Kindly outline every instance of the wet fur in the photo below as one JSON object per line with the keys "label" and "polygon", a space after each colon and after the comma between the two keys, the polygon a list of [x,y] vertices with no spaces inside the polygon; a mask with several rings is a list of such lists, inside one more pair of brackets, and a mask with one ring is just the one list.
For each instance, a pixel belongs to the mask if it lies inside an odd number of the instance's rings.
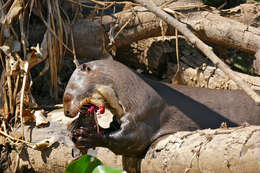
{"label": "wet fur", "polygon": [[214,89],[193,88],[185,86],[171,86],[144,78],[137,75],[125,66],[118,62],[111,60],[99,60],[85,64],[90,70],[86,72],[81,72],[82,65],[75,70],[69,82],[64,95],[72,94],[73,98],[68,102],[64,102],[65,115],[69,116],[79,109],[78,105],[82,99],[90,94],[97,85],[111,86],[115,92],[116,96],[121,103],[125,110],[125,113],[120,120],[121,126],[119,130],[103,135],[97,135],[89,134],[86,129],[81,129],[77,130],[73,133],[75,142],[80,146],[91,147],[99,146],[106,147],[110,149],[117,154],[132,156],[143,156],[152,142],[162,136],[167,134],[185,130],[193,130],[205,128],[218,128],[222,122],[226,122],[229,127],[236,126],[246,122],[257,125],[260,125],[260,107],[256,106],[252,100],[242,91],[212,90]]}

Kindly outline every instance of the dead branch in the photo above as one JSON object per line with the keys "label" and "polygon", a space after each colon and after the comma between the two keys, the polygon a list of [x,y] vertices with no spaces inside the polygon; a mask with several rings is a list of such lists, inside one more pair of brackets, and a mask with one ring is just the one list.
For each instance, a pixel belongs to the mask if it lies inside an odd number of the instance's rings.
{"label": "dead branch", "polygon": [[[24,70],[23,79],[21,91],[20,104],[20,117],[22,129],[23,135],[24,135],[24,127],[23,116],[23,112],[24,106],[23,108],[24,100],[24,94],[26,82],[27,81],[28,71],[29,66],[28,62],[25,62],[24,65]],[[23,139],[25,137],[23,136],[22,136]]]}

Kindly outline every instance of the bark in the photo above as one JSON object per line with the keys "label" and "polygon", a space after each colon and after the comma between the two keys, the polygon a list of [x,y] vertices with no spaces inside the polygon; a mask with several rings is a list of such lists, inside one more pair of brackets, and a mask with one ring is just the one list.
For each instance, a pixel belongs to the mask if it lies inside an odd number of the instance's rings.
{"label": "bark", "polygon": [[[180,74],[180,79],[179,83],[190,86],[197,87],[207,88],[216,89],[227,89],[231,90],[240,89],[240,87],[233,81],[222,71],[219,69],[215,67],[209,66],[203,66],[200,68],[196,68],[196,69],[188,67],[189,68],[183,68]],[[237,72],[235,72],[236,75],[243,79],[246,83],[250,85],[251,88],[256,90],[260,90],[260,78],[252,76]]]}
{"label": "bark", "polygon": [[194,31],[198,34],[201,39],[209,42],[231,47],[253,54],[260,48],[260,29],[258,28],[252,27],[224,17],[219,16],[219,15],[204,11],[205,12],[197,12],[191,13],[185,18],[179,20],[191,26]]}
{"label": "bark", "polygon": [[[64,173],[66,167],[68,163],[77,158],[81,155],[79,150],[75,148],[70,138],[70,133],[67,129],[67,124],[72,120],[65,117],[62,109],[57,109],[50,112],[47,117],[50,122],[50,126],[43,128],[33,128],[29,126],[25,126],[25,140],[33,143],[37,143],[44,140],[48,139],[52,141],[50,146],[42,150],[43,151],[33,149],[25,146],[19,155],[16,150],[12,150],[9,156],[10,169],[6,169],[5,173],[6,172],[15,172],[15,170],[22,172],[26,172],[33,171],[41,173],[49,172]],[[95,150],[90,150],[89,153],[98,157],[104,164],[113,166],[122,169],[121,156],[117,156],[107,149],[102,148],[98,148]],[[22,134],[21,129],[10,134],[18,138]],[[3,156],[0,155],[2,159]],[[0,159],[0,160],[2,164],[2,160]]]}
{"label": "bark", "polygon": [[[171,83],[173,78],[176,73],[177,69],[176,60],[175,37],[171,36],[167,36],[165,37],[161,37],[151,38],[143,40],[133,43],[129,46],[119,49],[116,58],[118,60],[129,66],[134,67],[138,72],[146,74],[151,74],[163,80],[164,82]],[[178,83],[195,87],[201,87],[215,89],[240,89],[240,87],[234,82],[222,71],[218,68],[212,66],[215,66],[207,59],[196,49],[194,49],[183,39],[179,38],[180,61],[181,69],[180,77]],[[254,89],[259,90],[260,88],[260,78],[256,76],[247,75],[239,72],[233,72],[240,77],[245,81]],[[227,50],[226,52],[221,48],[222,53],[221,57],[228,57]],[[121,57],[128,57],[126,58],[119,58]]]}
{"label": "bark", "polygon": [[[112,40],[108,40],[109,31],[113,31],[115,35],[118,31],[119,33],[114,43],[116,47],[120,47],[131,44],[132,42],[151,37],[162,35],[162,30],[167,30],[166,34],[172,35],[174,30],[172,27],[168,26],[152,13],[141,7],[130,7],[130,8],[114,15],[114,17],[108,16],[103,16],[102,21],[99,19],[95,20],[89,19],[80,20],[68,28],[72,28],[75,43],[76,53],[78,57],[87,57],[96,58],[103,55],[102,54],[105,48],[104,41],[106,44]],[[181,22],[186,23],[192,28],[194,33],[198,35],[202,40],[207,41],[225,46],[236,48],[240,50],[248,52],[252,54],[256,52],[256,50],[260,48],[260,29],[249,25],[253,19],[247,17],[248,13],[243,11],[254,9],[255,9],[256,13],[259,8],[259,4],[244,4],[232,11],[218,12],[217,11],[209,12],[208,9],[199,2],[192,2],[186,3],[182,0],[180,0],[163,7],[169,9],[176,10],[183,15],[178,15],[178,18]],[[220,16],[222,14],[230,18]],[[255,19],[257,19],[257,15],[254,15]],[[104,27],[100,27],[102,23]],[[241,17],[235,17],[239,15]],[[158,4],[163,4],[162,2]]]}
{"label": "bark", "polygon": [[210,129],[193,132],[177,132],[176,134],[167,136],[155,143],[150,148],[145,158],[142,162],[142,172],[150,172],[163,173],[167,172],[176,173],[182,172],[191,173],[220,173],[255,173],[260,172],[260,168],[258,162],[260,158],[260,128],[256,126],[250,126],[246,127],[242,127],[227,129],[223,128],[223,129],[210,130]]}

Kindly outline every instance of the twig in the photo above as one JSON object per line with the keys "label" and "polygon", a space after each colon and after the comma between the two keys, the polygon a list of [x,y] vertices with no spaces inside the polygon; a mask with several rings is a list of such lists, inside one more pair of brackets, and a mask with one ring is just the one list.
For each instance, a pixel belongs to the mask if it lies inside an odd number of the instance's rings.
{"label": "twig", "polygon": [[133,18],[134,20],[135,15],[133,15],[131,19],[130,17],[129,19],[120,29],[115,35],[113,39],[115,40],[124,28],[130,23]]}
{"label": "twig", "polygon": [[173,78],[172,83],[175,84],[179,84],[183,83],[181,81],[181,77],[180,64],[179,51],[178,36],[179,38],[178,33],[178,31],[175,27],[175,34],[176,40],[175,38],[176,48],[176,52],[177,66],[177,70]]}
{"label": "twig", "polygon": [[179,52],[179,46],[178,42],[179,44],[178,39],[178,31],[179,30],[175,29],[176,41],[175,39],[176,43],[176,51],[177,65],[177,72],[181,71],[180,70],[180,65]]}
{"label": "twig", "polygon": [[21,13],[19,16],[19,20],[21,35],[21,42],[23,46],[23,50],[24,60],[26,59],[26,54],[27,56],[26,49],[26,42],[25,38],[26,40],[24,29],[24,13]]}
{"label": "twig", "polygon": [[[20,77],[20,75],[17,75],[15,86],[14,90],[13,99],[16,103],[16,101],[17,93],[19,85]],[[15,126],[17,124],[18,116],[19,109],[17,105],[15,113]]]}
{"label": "twig", "polygon": [[13,172],[17,172],[17,171],[19,164],[20,158],[19,153],[16,153],[16,160],[14,164],[15,164],[13,171]]}
{"label": "twig", "polygon": [[74,60],[73,61],[76,67],[76,69],[79,65],[79,63],[77,59],[75,51],[74,38],[72,31],[71,29],[71,40],[72,44],[73,56]]}
{"label": "twig", "polygon": [[[181,81],[180,63],[179,52],[179,41],[178,37],[179,37],[178,31],[175,27],[175,34],[176,40],[175,38],[176,48],[176,52],[177,66],[177,70],[172,81],[173,84],[179,84],[183,83]],[[172,14],[176,17],[174,18],[177,18],[177,14],[174,10]]]}
{"label": "twig", "polygon": [[[2,41],[5,40],[3,38],[4,32],[4,28],[6,28],[2,25],[0,32],[0,45],[3,45]],[[5,62],[4,64],[2,53],[0,53],[0,57],[3,69],[3,71],[7,71],[5,70],[6,66],[5,68]]]}
{"label": "twig", "polygon": [[1,4],[0,11],[1,11],[6,8],[10,5],[12,1],[8,1],[2,5],[2,2]]}
{"label": "twig", "polygon": [[7,58],[6,61],[6,76],[7,80],[8,90],[9,103],[10,113],[13,114],[14,110],[13,103],[12,88],[11,75],[10,77],[11,72],[10,65],[10,58]]}
{"label": "twig", "polygon": [[13,94],[13,99],[15,103],[16,99],[16,98],[19,85],[20,75],[17,75],[16,78],[15,86]]}
{"label": "twig", "polygon": [[[57,36],[55,32],[44,18],[42,13],[40,10],[40,15],[41,19],[47,28],[50,33],[54,36],[54,38],[60,41],[58,36]],[[61,39],[62,44],[64,47],[65,48],[71,53],[73,53],[73,52]]]}
{"label": "twig", "polygon": [[6,90],[5,84],[2,84],[1,88],[2,87],[3,100],[4,104],[4,118],[6,121],[9,117],[8,118],[9,114],[8,99],[7,95]]}
{"label": "twig", "polygon": [[114,31],[117,26],[117,23],[115,26],[111,27],[111,28],[109,32],[109,42],[110,40],[109,46],[113,45],[114,44],[116,39],[118,36],[125,28],[136,16],[136,15],[132,9],[132,14],[131,18],[129,18],[126,22],[119,30],[114,36],[113,33],[114,35]]}
{"label": "twig", "polygon": [[28,71],[29,63],[26,61],[25,60],[24,67],[24,71],[25,71],[24,73],[22,87],[21,91],[20,104],[20,118],[22,130],[23,135],[22,136],[24,139],[24,131],[23,116],[22,118],[23,112],[23,108],[24,92],[27,79]]}
{"label": "twig", "polygon": [[13,141],[15,141],[20,142],[25,144],[31,148],[35,147],[33,146],[35,145],[31,143],[17,138],[15,138],[0,130],[0,134],[12,140]]}
{"label": "twig", "polygon": [[260,105],[260,98],[254,90],[238,76],[234,74],[234,72],[223,62],[218,58],[212,50],[212,47],[210,47],[203,42],[195,35],[189,30],[186,24],[180,22],[170,15],[163,11],[159,8],[151,1],[139,0],[134,0],[138,3],[142,5],[155,14],[159,17],[166,21],[169,24],[176,28],[180,32],[193,44],[203,52],[213,63],[229,76],[232,80],[236,82],[238,86],[244,90],[255,102],[258,105]]}
{"label": "twig", "polygon": [[13,127],[18,127],[19,125],[18,121],[19,111],[19,107],[17,105],[15,112],[15,126]]}
{"label": "twig", "polygon": [[[57,61],[59,57],[55,57],[57,56],[57,43],[56,41],[60,39],[56,32],[56,27],[54,19],[54,16],[52,8],[52,3],[50,3],[54,1],[48,0],[47,0],[48,12],[48,18],[47,20],[49,28],[50,26],[50,30],[49,30],[47,39],[48,45],[49,63],[50,67],[51,81],[51,90],[50,90],[53,97],[54,95],[55,99],[56,101],[58,97],[57,89],[58,85],[57,87]],[[51,37],[51,32],[49,31],[53,31],[56,37]],[[42,12],[41,15],[42,17]],[[63,41],[62,42],[63,44]]]}
{"label": "twig", "polygon": [[60,65],[61,67],[61,62],[63,55],[64,57],[63,50],[63,46],[62,44],[64,36],[65,38],[64,34],[63,21],[61,16],[59,4],[59,0],[55,0],[54,10],[56,11],[56,16],[57,14],[56,20],[58,20],[57,35],[58,33],[59,39],[58,38],[59,46],[59,56],[56,57],[58,61],[58,69]]}

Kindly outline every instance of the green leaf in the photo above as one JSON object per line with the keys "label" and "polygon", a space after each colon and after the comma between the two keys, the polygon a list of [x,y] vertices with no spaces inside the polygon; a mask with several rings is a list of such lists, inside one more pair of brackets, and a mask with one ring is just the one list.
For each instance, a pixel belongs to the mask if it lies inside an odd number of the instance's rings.
{"label": "green leaf", "polygon": [[92,173],[125,173],[127,172],[120,169],[104,165],[100,165],[98,166],[94,169]]}
{"label": "green leaf", "polygon": [[92,156],[86,154],[80,158],[76,160],[71,162],[66,168],[65,173],[92,173],[92,172],[98,165],[102,165],[102,162],[98,159]]}

